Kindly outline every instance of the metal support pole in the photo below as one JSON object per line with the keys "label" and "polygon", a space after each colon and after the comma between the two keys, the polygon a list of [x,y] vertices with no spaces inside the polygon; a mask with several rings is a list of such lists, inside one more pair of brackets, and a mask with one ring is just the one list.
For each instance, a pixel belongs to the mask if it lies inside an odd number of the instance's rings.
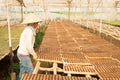
{"label": "metal support pole", "polygon": [[46,24],[47,16],[46,11],[47,11],[45,3],[45,0],[42,0],[42,2],[43,6],[42,4],[44,12],[45,22],[45,26]]}
{"label": "metal support pole", "polygon": [[10,23],[9,13],[9,9],[8,0],[7,1],[7,19],[8,27],[8,31],[9,43],[10,56],[10,72],[11,80],[16,80],[16,75],[13,71],[13,53],[12,49],[11,36]]}

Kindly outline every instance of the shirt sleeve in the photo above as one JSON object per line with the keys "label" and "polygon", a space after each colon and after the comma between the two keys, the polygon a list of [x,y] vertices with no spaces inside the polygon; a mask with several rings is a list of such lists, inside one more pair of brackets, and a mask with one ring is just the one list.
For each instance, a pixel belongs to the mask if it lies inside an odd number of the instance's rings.
{"label": "shirt sleeve", "polygon": [[33,42],[34,38],[34,35],[32,34],[34,34],[32,30],[29,29],[26,36],[27,37],[26,40],[27,38],[26,42],[27,44],[26,45],[27,51],[28,49],[29,54],[34,55],[36,54],[33,47],[34,47],[34,40]]}

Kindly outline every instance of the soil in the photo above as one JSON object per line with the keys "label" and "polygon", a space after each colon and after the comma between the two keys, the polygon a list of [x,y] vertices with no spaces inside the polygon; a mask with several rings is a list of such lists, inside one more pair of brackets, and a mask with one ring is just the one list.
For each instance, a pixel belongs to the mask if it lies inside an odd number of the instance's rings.
{"label": "soil", "polygon": [[10,62],[10,58],[11,57],[7,56],[5,58],[0,61],[0,73],[1,77],[0,75],[0,80],[5,80],[5,77],[8,76],[9,78],[9,72]]}
{"label": "soil", "polygon": [[[8,54],[7,56],[3,58],[0,62],[0,80],[10,80],[10,56]],[[18,75],[19,67],[18,68],[19,64],[18,66],[19,62],[19,61],[16,55],[16,49],[14,52],[15,56],[13,58],[14,63],[13,67],[14,65],[14,70],[16,74],[17,75]]]}

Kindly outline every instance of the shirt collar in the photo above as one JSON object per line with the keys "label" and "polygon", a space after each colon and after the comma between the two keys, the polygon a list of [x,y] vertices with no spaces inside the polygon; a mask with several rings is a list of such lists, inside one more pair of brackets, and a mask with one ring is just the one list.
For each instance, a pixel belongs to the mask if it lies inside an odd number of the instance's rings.
{"label": "shirt collar", "polygon": [[33,31],[34,37],[36,35],[36,31],[34,27],[30,26],[27,26]]}

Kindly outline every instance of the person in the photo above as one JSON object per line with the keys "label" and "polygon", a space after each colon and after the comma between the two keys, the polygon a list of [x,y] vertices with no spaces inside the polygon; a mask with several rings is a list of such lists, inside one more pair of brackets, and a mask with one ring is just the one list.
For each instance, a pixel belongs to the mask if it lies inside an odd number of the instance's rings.
{"label": "person", "polygon": [[40,19],[37,15],[33,14],[28,14],[23,20],[22,24],[26,24],[26,26],[22,33],[20,37],[19,46],[18,50],[17,51],[17,55],[20,62],[20,66],[19,79],[17,80],[20,80],[22,76],[23,73],[32,73],[33,71],[33,66],[30,55],[34,56],[33,57],[33,59],[37,59],[37,55],[35,51],[34,50],[34,44],[35,40],[36,32],[39,28],[38,23],[42,21],[41,18]]}

